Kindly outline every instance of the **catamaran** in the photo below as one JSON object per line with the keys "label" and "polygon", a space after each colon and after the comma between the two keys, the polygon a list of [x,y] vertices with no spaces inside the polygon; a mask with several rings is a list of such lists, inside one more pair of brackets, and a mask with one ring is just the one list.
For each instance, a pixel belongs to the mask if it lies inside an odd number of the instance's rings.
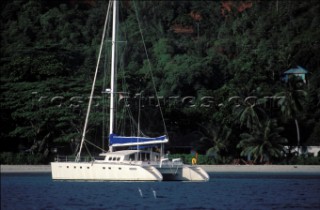
{"label": "catamaran", "polygon": [[[169,142],[167,135],[152,138],[144,136],[121,136],[114,133],[115,110],[116,78],[117,65],[116,61],[117,43],[117,20],[118,6],[119,0],[110,1],[105,22],[96,70],[91,91],[82,137],[78,153],[74,160],[71,161],[67,159],[56,158],[54,162],[51,162],[52,179],[57,180],[68,180],[123,181],[209,181],[209,175],[200,166],[194,165],[187,165],[182,162],[180,158],[170,159],[164,154],[164,144]],[[81,154],[83,146],[86,141],[86,136],[87,127],[92,101],[97,73],[103,45],[108,18],[111,7],[113,8],[112,33],[111,77],[110,88],[106,90],[110,95],[110,107],[109,150],[99,154],[99,158],[86,161],[81,158]]]}

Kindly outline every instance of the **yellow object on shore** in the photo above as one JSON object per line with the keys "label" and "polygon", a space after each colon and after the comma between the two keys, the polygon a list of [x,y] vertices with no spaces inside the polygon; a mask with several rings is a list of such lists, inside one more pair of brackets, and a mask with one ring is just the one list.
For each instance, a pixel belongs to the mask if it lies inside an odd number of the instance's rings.
{"label": "yellow object on shore", "polygon": [[196,165],[197,163],[197,159],[196,158],[192,158],[192,165]]}

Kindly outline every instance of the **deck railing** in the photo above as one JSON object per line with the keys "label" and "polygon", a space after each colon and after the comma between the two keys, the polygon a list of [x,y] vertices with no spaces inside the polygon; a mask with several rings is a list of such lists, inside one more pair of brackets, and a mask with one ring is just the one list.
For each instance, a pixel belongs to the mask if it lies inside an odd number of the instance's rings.
{"label": "deck railing", "polygon": [[[55,157],[54,161],[57,162],[75,162],[76,157],[74,156],[58,156],[56,157]],[[82,156],[78,162],[90,162],[97,159],[100,159],[98,158],[87,156],[83,157]]]}

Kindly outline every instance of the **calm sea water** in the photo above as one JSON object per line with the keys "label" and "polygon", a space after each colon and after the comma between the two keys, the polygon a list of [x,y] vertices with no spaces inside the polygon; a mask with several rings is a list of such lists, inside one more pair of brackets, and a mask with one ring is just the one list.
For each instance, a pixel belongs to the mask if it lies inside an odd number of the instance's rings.
{"label": "calm sea water", "polygon": [[211,178],[210,182],[98,182],[78,182],[52,181],[50,174],[45,173],[41,174],[1,174],[1,210],[12,209],[16,210],[35,209],[90,209],[94,210],[107,209],[233,209],[320,209],[320,174],[316,175],[306,174],[282,174],[252,173],[248,174],[240,173],[218,173],[210,174]]}

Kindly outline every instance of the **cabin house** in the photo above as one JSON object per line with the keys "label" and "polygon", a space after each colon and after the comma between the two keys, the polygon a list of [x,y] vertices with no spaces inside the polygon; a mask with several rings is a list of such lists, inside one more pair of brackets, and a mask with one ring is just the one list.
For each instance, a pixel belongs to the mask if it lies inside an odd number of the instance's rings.
{"label": "cabin house", "polygon": [[315,157],[320,157],[320,146],[309,146],[293,147],[285,146],[284,148],[287,152],[294,153],[298,155],[310,156]]}
{"label": "cabin house", "polygon": [[303,80],[304,84],[305,83],[307,82],[306,78],[306,74],[309,72],[307,70],[300,66],[297,66],[297,68],[292,68],[284,72],[283,75],[284,75],[282,79],[284,81],[287,83],[290,77],[294,76],[299,77]]}

